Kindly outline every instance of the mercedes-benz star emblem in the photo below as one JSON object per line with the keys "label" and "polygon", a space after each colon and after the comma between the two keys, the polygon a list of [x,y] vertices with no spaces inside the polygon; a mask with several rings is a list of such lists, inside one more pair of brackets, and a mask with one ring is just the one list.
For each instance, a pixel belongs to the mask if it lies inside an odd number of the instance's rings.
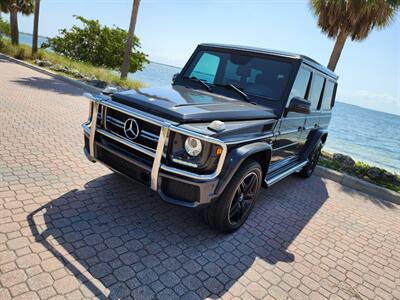
{"label": "mercedes-benz star emblem", "polygon": [[130,118],[126,120],[124,124],[124,131],[125,135],[128,139],[132,140],[136,139],[139,135],[140,131],[139,127],[135,119]]}

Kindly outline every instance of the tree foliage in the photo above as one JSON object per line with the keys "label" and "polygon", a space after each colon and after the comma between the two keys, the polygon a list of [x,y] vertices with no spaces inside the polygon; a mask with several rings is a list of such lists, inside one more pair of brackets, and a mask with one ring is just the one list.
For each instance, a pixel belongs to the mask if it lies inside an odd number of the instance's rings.
{"label": "tree foliage", "polygon": [[335,39],[341,32],[353,40],[362,40],[366,38],[371,30],[375,28],[382,29],[391,23],[394,19],[400,4],[400,0],[311,0],[311,8],[318,19],[318,24],[322,31],[330,37]]}
{"label": "tree foliage", "polygon": [[10,29],[10,25],[8,21],[4,20],[0,17],[0,37],[4,35],[6,36],[10,36],[11,32]]}
{"label": "tree foliage", "polygon": [[34,8],[34,4],[33,0],[0,0],[0,12],[10,13],[10,22],[11,40],[14,45],[18,45],[19,41],[18,16],[18,13],[21,13],[25,15],[28,15],[32,13]]}
{"label": "tree foliage", "polygon": [[[79,15],[74,17],[84,25],[82,26],[73,25],[71,29],[61,29],[58,36],[50,39],[41,46],[44,48],[50,48],[59,53],[77,61],[88,62],[96,66],[100,66],[115,69],[119,68],[122,64],[124,53],[124,48],[127,37],[127,31],[115,26],[111,27],[101,26],[98,20],[89,20]],[[135,36],[132,45],[132,52],[129,69],[130,72],[135,72],[143,69],[144,65],[148,62],[146,54],[138,50],[140,46],[139,38]]]}
{"label": "tree foliage", "polygon": [[32,0],[0,0],[0,11],[5,13],[9,13],[13,11],[14,10],[17,12],[21,13],[24,15],[28,15],[32,13],[33,13],[34,7],[34,1]]}

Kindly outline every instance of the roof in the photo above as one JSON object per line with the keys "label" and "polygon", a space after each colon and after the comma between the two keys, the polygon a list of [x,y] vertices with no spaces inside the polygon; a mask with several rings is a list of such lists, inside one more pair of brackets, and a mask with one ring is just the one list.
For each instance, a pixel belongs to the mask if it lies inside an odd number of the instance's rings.
{"label": "roof", "polygon": [[253,47],[242,46],[234,45],[222,44],[206,43],[198,45],[204,47],[219,48],[236,50],[250,52],[270,55],[283,57],[296,60],[300,60],[326,74],[336,79],[338,78],[337,74],[336,74],[327,68],[311,58],[305,55],[287,52],[268,49]]}

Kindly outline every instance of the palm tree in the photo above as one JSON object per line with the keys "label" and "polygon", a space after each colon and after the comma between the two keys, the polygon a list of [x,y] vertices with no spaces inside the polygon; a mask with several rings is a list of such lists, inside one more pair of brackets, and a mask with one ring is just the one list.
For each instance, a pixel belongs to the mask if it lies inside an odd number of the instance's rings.
{"label": "palm tree", "polygon": [[400,0],[311,0],[311,9],[318,19],[318,25],[327,36],[336,40],[328,65],[329,70],[334,71],[347,38],[349,37],[354,41],[360,41],[366,38],[371,31],[375,28],[382,29],[389,25],[393,21],[400,4]]}
{"label": "palm tree", "polygon": [[32,36],[32,55],[34,55],[37,53],[38,49],[38,32],[39,20],[40,4],[40,0],[35,0],[34,17],[33,38]]}
{"label": "palm tree", "polygon": [[135,29],[138,12],[140,1],[141,0],[133,0],[133,6],[131,16],[130,24],[128,32],[128,35],[125,47],[124,59],[121,68],[121,79],[127,79],[131,57],[132,51],[132,45]]}
{"label": "palm tree", "polygon": [[33,11],[34,5],[32,0],[0,0],[0,10],[6,13],[10,13],[11,38],[12,44],[17,45],[19,44],[19,39],[18,18],[18,11],[25,15],[30,15]]}

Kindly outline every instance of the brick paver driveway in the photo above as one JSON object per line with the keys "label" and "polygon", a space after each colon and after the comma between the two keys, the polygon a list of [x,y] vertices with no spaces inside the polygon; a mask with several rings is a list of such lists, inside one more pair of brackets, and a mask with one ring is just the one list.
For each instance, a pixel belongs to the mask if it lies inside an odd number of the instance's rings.
{"label": "brick paver driveway", "polygon": [[81,96],[82,90],[30,69],[8,61],[2,58],[0,65],[0,299],[68,298],[73,299],[95,297],[106,298],[163,299],[186,298],[274,298],[315,299],[330,298],[387,299],[400,298],[400,209],[318,177],[305,180],[293,176],[267,190],[263,190],[255,209],[245,226],[236,233],[229,235],[216,234],[205,226],[195,211],[165,204],[150,190],[111,172],[101,165],[88,162],[82,152],[83,137],[80,125],[87,117],[88,103]]}

